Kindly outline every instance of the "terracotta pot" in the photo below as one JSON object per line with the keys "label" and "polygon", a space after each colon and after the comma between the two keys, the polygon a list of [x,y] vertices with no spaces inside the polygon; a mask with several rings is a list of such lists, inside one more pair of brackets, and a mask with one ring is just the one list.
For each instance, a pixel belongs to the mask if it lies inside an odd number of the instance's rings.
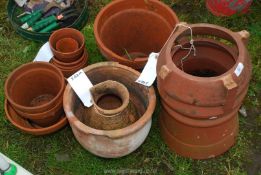
{"label": "terracotta pot", "polygon": [[54,115],[58,113],[62,107],[60,104],[59,108],[57,105],[62,103],[62,96],[64,91],[65,85],[64,77],[62,73],[59,69],[52,65],[48,63],[40,62],[34,62],[23,65],[19,67],[10,74],[6,81],[5,86],[5,94],[8,101],[14,109],[17,112],[23,117],[31,120],[38,124],[43,126],[50,125],[54,124],[58,120],[59,116]]}
{"label": "terracotta pot", "polygon": [[77,60],[70,63],[62,62],[58,60],[58,59],[54,57],[51,62],[54,65],[61,70],[65,77],[67,78],[69,77],[76,72],[81,69],[87,66],[88,58],[88,54],[86,50],[85,48],[85,50],[81,57]]}
{"label": "terracotta pot", "polygon": [[149,132],[151,125],[151,120],[152,114],[155,108],[156,98],[153,87],[149,88],[135,83],[135,80],[140,76],[138,72],[128,67],[115,62],[104,62],[91,65],[85,68],[84,71],[94,85],[95,85],[108,80],[116,81],[124,85],[128,89],[129,93],[130,102],[132,102],[137,112],[137,116],[134,116],[137,121],[126,127],[114,130],[106,130],[96,129],[84,124],[84,119],[89,116],[85,112],[87,110],[75,94],[70,85],[67,86],[64,95],[64,109],[74,134],[76,138],[83,147],[94,154],[101,157],[112,158],[121,157],[129,154],[138,148],[143,143]]}
{"label": "terracotta pot", "polygon": [[128,89],[122,84],[115,81],[108,80],[97,84],[90,89],[93,99],[94,105],[86,110],[86,117],[84,118],[84,122],[86,125],[96,129],[105,130],[111,130],[120,129],[128,126],[135,122],[136,120],[135,116],[138,116],[137,112],[132,102],[130,101]]}
{"label": "terracotta pot", "polygon": [[[178,27],[178,30],[172,35],[159,56],[157,65],[158,87],[161,98],[163,109],[160,120],[162,134],[169,147],[180,155],[197,159],[205,159],[219,155],[228,150],[235,142],[235,136],[237,133],[238,124],[237,113],[247,92],[248,87],[251,76],[251,64],[246,46],[249,34],[245,31],[235,33],[222,27],[208,24],[194,24],[189,25],[192,29],[194,37],[194,45],[196,49],[196,55],[190,54],[181,64],[181,60],[188,54],[188,50],[184,50],[177,46],[180,44],[184,47],[191,47],[188,39],[190,36],[190,31],[184,27]],[[243,69],[239,70],[239,66],[243,64]]]}
{"label": "terracotta pot", "polygon": [[68,53],[76,51],[79,47],[79,45],[77,41],[75,39],[71,38],[63,38],[59,40],[56,43],[56,47],[57,51],[64,53]]}
{"label": "terracotta pot", "polygon": [[150,0],[146,1],[136,0],[128,1],[130,0],[115,0],[103,8],[96,17],[94,25],[94,33],[97,44],[102,54],[109,60],[118,62],[136,69],[142,69],[147,62],[148,56],[151,52],[159,52],[169,36],[178,21],[176,14],[165,4],[157,0]]}
{"label": "terracotta pot", "polygon": [[[75,29],[71,28],[62,28],[53,32],[49,39],[50,46],[53,53],[56,58],[57,59],[62,62],[66,62],[69,63],[75,61],[80,58],[84,51],[85,45],[85,39],[83,34],[79,31]],[[56,47],[62,48],[62,46],[64,47],[68,45],[68,43],[63,41],[66,41],[65,38],[70,38],[72,39],[70,42],[74,43],[74,41],[77,41],[78,45],[78,49],[74,50],[76,51],[68,52],[63,52],[59,51]]]}
{"label": "terracotta pot", "polygon": [[253,1],[251,0],[206,0],[206,6],[211,13],[216,16],[229,16],[233,15],[237,13],[244,13],[248,12],[249,8],[251,5]]}
{"label": "terracotta pot", "polygon": [[38,125],[42,127],[47,127],[52,125],[56,123],[60,120],[61,116],[64,112],[63,110],[63,106],[62,97],[61,100],[52,108],[51,109],[41,113],[32,113],[34,114],[26,113],[22,112],[18,110],[15,110],[15,111],[18,115],[30,120],[31,121],[32,121]]}
{"label": "terracotta pot", "polygon": [[5,101],[5,111],[7,119],[17,128],[22,131],[29,134],[36,135],[45,135],[53,133],[64,127],[67,123],[67,119],[64,114],[60,115],[59,121],[52,125],[47,127],[41,127],[31,122],[17,114],[14,109],[6,99]]}

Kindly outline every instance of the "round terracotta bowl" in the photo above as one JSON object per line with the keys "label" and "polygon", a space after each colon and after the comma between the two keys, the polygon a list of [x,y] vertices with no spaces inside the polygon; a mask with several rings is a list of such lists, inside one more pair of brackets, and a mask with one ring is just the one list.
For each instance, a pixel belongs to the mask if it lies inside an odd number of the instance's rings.
{"label": "round terracotta bowl", "polygon": [[[85,39],[83,34],[79,31],[75,29],[71,28],[62,28],[53,32],[49,39],[50,46],[53,53],[55,57],[59,60],[63,62],[71,62],[75,61],[81,57],[81,56],[84,51],[85,43]],[[58,51],[62,48],[64,48],[66,47],[68,43],[67,42],[63,42],[65,38],[69,38],[72,40],[76,41],[78,44],[78,49],[75,50],[71,52],[67,52],[68,50],[66,49],[62,49],[65,50],[67,51],[65,52]],[[59,46],[59,50],[55,47]]]}
{"label": "round terracotta bowl", "polygon": [[130,101],[133,105],[137,112],[136,119],[134,123],[120,129],[110,130],[95,129],[84,123],[84,121],[89,118],[88,112],[89,108],[84,107],[82,103],[73,90],[70,85],[67,85],[64,95],[64,109],[75,137],[83,147],[92,153],[98,156],[108,158],[115,158],[124,156],[129,154],[138,148],[145,140],[149,132],[151,127],[152,115],[154,111],[156,103],[156,98],[153,86],[149,88],[134,82],[141,74],[133,69],[115,62],[103,62],[101,63],[93,64],[83,69],[86,74],[94,85],[110,80],[118,82],[125,86],[128,89]]}
{"label": "round terracotta bowl", "polygon": [[58,121],[54,124],[50,126],[46,127],[41,127],[31,122],[17,114],[14,109],[6,99],[5,102],[5,111],[7,119],[17,128],[22,131],[29,134],[41,136],[39,135],[47,135],[55,132],[64,127],[67,123],[67,119],[64,114],[61,115]]}
{"label": "round terracotta bowl", "polygon": [[76,51],[79,47],[79,45],[77,41],[75,39],[71,38],[63,38],[57,41],[59,42],[56,43],[56,47],[57,51],[65,53],[68,53]]}
{"label": "round terracotta bowl", "polygon": [[61,101],[65,86],[65,81],[62,72],[57,68],[53,65],[49,63],[39,62],[35,62],[31,63],[25,64],[16,69],[10,74],[5,83],[5,95],[8,101],[15,110],[20,112],[24,114],[23,117],[33,120],[33,118],[30,118],[30,114],[38,115],[37,119],[41,118],[50,119],[50,123],[57,121],[56,117],[52,118],[47,115],[41,115],[41,113],[46,114],[45,112],[50,111],[57,105]]}
{"label": "round terracotta bowl", "polygon": [[168,38],[176,24],[178,23],[178,19],[175,13],[165,4],[157,0],[150,0],[146,1],[136,0],[116,0],[118,1],[113,1],[100,11],[95,20],[94,29],[95,38],[98,46],[102,54],[109,60],[115,61],[131,67],[135,69],[142,69],[147,62],[148,56],[151,52],[159,52]]}
{"label": "round terracotta bowl", "polygon": [[[81,69],[87,66],[88,59],[88,55],[86,51],[85,49],[85,51],[81,58],[78,60],[74,62],[70,63],[65,63],[61,62],[55,58],[53,59],[52,64],[54,65],[61,70],[64,75],[64,77],[68,78],[69,77],[76,72]],[[76,63],[77,62],[79,63]]]}

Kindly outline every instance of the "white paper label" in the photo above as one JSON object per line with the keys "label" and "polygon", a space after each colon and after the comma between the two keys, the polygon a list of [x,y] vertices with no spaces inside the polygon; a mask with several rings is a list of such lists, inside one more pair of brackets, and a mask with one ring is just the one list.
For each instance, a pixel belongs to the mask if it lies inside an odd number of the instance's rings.
{"label": "white paper label", "polygon": [[28,0],[15,0],[15,2],[16,2],[18,6],[23,7],[27,1]]}
{"label": "white paper label", "polygon": [[90,91],[90,88],[94,86],[93,85],[82,69],[80,70],[67,79],[67,80],[77,95],[86,107],[91,107],[93,105],[92,98]]}
{"label": "white paper label", "polygon": [[155,80],[157,75],[156,72],[157,59],[159,55],[159,53],[156,53],[152,52],[149,56],[148,61],[143,70],[140,76],[136,81],[136,82],[145,86],[149,87],[153,84]]}
{"label": "white paper label", "polygon": [[35,62],[36,61],[50,62],[50,61],[53,57],[54,56],[52,51],[51,50],[49,42],[46,42],[40,49],[37,54],[37,55],[33,61]]}
{"label": "white paper label", "polygon": [[237,75],[235,76],[240,76],[240,75],[242,72],[244,68],[244,65],[240,62],[237,67],[235,71],[233,72]]}

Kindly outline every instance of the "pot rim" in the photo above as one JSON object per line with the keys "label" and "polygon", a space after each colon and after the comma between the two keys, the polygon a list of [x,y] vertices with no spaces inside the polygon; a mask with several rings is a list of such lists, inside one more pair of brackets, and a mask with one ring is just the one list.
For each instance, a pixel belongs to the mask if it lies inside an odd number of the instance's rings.
{"label": "pot rim", "polygon": [[[148,99],[149,103],[147,108],[145,112],[137,121],[130,125],[124,128],[113,130],[101,130],[92,128],[82,123],[75,115],[71,109],[70,105],[67,103],[70,103],[72,99],[70,99],[68,94],[73,91],[71,86],[68,84],[64,92],[63,100],[64,110],[69,121],[70,125],[74,126],[77,130],[79,130],[84,133],[102,136],[106,136],[110,138],[118,138],[129,135],[138,130],[142,128],[152,117],[156,104],[156,98],[155,91],[153,86],[149,87],[150,88],[143,86],[148,89]],[[139,72],[127,66],[122,65],[116,62],[101,62],[89,66],[83,69],[85,73],[86,72],[92,69],[99,68],[105,66],[113,66],[117,67],[122,68],[129,71],[138,77],[140,74]]]}
{"label": "pot rim", "polygon": [[[66,56],[70,56],[70,55],[78,53],[78,52],[84,48],[85,44],[85,38],[83,34],[81,33],[82,32],[76,29],[72,28],[67,27],[69,28],[62,28],[57,30],[52,33],[49,39],[50,46],[53,51],[54,49],[56,53],[57,52],[59,54],[65,55]],[[53,39],[57,33],[59,34],[61,32],[65,32],[63,31],[68,31],[72,32],[71,36],[74,32],[75,33],[81,37],[82,42],[78,49],[72,52],[68,52],[68,53],[61,52],[59,51],[55,48],[56,47],[56,43],[51,42],[53,41]],[[53,48],[53,44],[55,44],[55,47],[54,46]]]}
{"label": "pot rim", "polygon": [[[6,98],[4,103],[5,107],[5,113],[7,118],[12,124],[13,125],[17,128],[23,131],[24,132],[34,135],[45,135],[53,133],[57,131],[67,124],[67,119],[64,113],[63,117],[61,119],[56,123],[50,126],[46,127],[36,128],[34,129],[25,127],[21,125],[20,125],[12,119],[11,114],[10,116],[9,108],[13,108]],[[17,113],[18,117],[21,117],[18,115]],[[12,109],[12,110],[16,111],[13,109]]]}
{"label": "pot rim", "polygon": [[[210,29],[222,32],[222,34],[226,36],[231,37],[230,39],[224,38],[233,43],[234,43],[237,48],[238,52],[238,58],[239,59],[235,60],[235,63],[232,68],[231,68],[223,74],[213,77],[202,77],[194,76],[184,72],[178,68],[172,60],[173,55],[172,55],[171,51],[174,41],[179,37],[189,30],[190,29],[184,28],[182,28],[181,31],[174,33],[173,37],[169,40],[169,43],[172,43],[167,45],[165,51],[166,63],[165,65],[172,71],[177,73],[182,77],[190,80],[202,82],[211,81],[218,81],[222,78],[229,75],[229,74],[233,75],[239,63],[244,63],[244,58],[247,52],[245,48],[245,45],[243,41],[242,42],[242,37],[238,34],[224,27],[219,26],[212,24],[203,23],[200,23],[196,24],[189,24],[189,25],[192,29],[195,28],[200,29],[204,29],[204,31],[209,31],[206,29]],[[222,38],[223,37],[213,33],[212,34],[208,34],[210,35]],[[164,55],[160,53],[159,57]]]}
{"label": "pot rim", "polygon": [[[91,88],[90,87],[90,91],[92,94],[93,107],[97,110],[99,114],[104,115],[108,118],[113,117],[118,114],[125,110],[128,107],[130,99],[129,96],[129,92],[127,88],[121,83],[116,81],[110,80],[106,80],[106,81],[99,83],[95,85]],[[115,85],[116,85],[120,86],[117,88],[120,89],[121,88],[124,92],[125,90],[125,94],[115,94],[113,95],[120,96],[119,98],[121,99],[122,103],[119,107],[112,109],[104,109],[99,106],[96,101],[94,97],[93,96],[93,91],[95,91],[94,89],[97,85],[100,86],[103,84],[109,84],[110,82],[113,86],[108,87],[110,88],[114,88],[115,90]],[[97,102],[99,100],[98,98]],[[107,94],[103,94],[105,95]],[[99,97],[102,97],[103,95],[102,96]]]}
{"label": "pot rim", "polygon": [[[5,82],[5,95],[7,99],[15,108],[18,107],[19,109],[22,108],[26,110],[38,110],[42,108],[48,107],[48,106],[56,101],[60,98],[62,98],[62,95],[65,88],[65,83],[63,74],[60,69],[53,65],[52,64],[40,61],[38,62],[32,62],[24,64],[20,66],[14,70],[13,71],[8,77]],[[53,70],[54,68],[57,73],[57,77],[60,77],[60,81],[61,87],[60,89],[54,98],[47,103],[34,107],[30,107],[18,104],[19,103],[14,102],[14,101],[10,96],[8,92],[8,85],[10,80],[15,73],[20,70],[23,69],[28,66],[33,65],[31,64],[46,65],[52,67]],[[30,72],[31,70],[30,68],[30,70],[26,70],[24,73],[29,71]]]}
{"label": "pot rim", "polygon": [[[98,26],[104,13],[112,8],[113,8],[113,6],[121,3],[127,0],[116,0],[111,2],[103,8],[101,10],[96,17],[94,23],[94,33],[97,44],[105,50],[105,52],[110,54],[111,56],[112,54],[112,60],[115,60],[121,62],[125,62],[126,64],[139,63],[146,62],[148,58],[149,57],[141,57],[130,60],[119,55],[113,52],[112,50],[105,46],[105,45],[100,37],[99,31],[98,30]],[[158,5],[158,6],[162,6],[165,7],[166,11],[170,12],[169,13],[170,15],[171,13],[173,18],[178,24],[179,20],[178,17],[172,9],[164,3],[158,0],[148,0],[151,2]],[[131,0],[133,1],[135,0]]]}
{"label": "pot rim", "polygon": [[76,67],[86,58],[84,57],[88,58],[88,56],[89,56],[86,48],[85,47],[83,54],[78,60],[71,62],[67,63],[69,62],[63,62],[54,57],[52,59],[53,62],[56,62],[54,63],[60,66],[58,67],[70,67],[67,69],[71,69],[71,65],[75,65],[73,67],[75,66]]}

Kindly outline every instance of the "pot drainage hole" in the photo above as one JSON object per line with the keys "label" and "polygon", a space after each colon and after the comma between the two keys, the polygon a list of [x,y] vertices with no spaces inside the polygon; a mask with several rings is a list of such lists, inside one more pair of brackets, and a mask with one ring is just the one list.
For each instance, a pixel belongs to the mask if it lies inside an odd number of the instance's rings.
{"label": "pot drainage hole", "polygon": [[53,99],[54,97],[53,95],[49,94],[44,94],[39,96],[38,96],[31,101],[30,106],[34,107],[42,105],[47,103]]}

